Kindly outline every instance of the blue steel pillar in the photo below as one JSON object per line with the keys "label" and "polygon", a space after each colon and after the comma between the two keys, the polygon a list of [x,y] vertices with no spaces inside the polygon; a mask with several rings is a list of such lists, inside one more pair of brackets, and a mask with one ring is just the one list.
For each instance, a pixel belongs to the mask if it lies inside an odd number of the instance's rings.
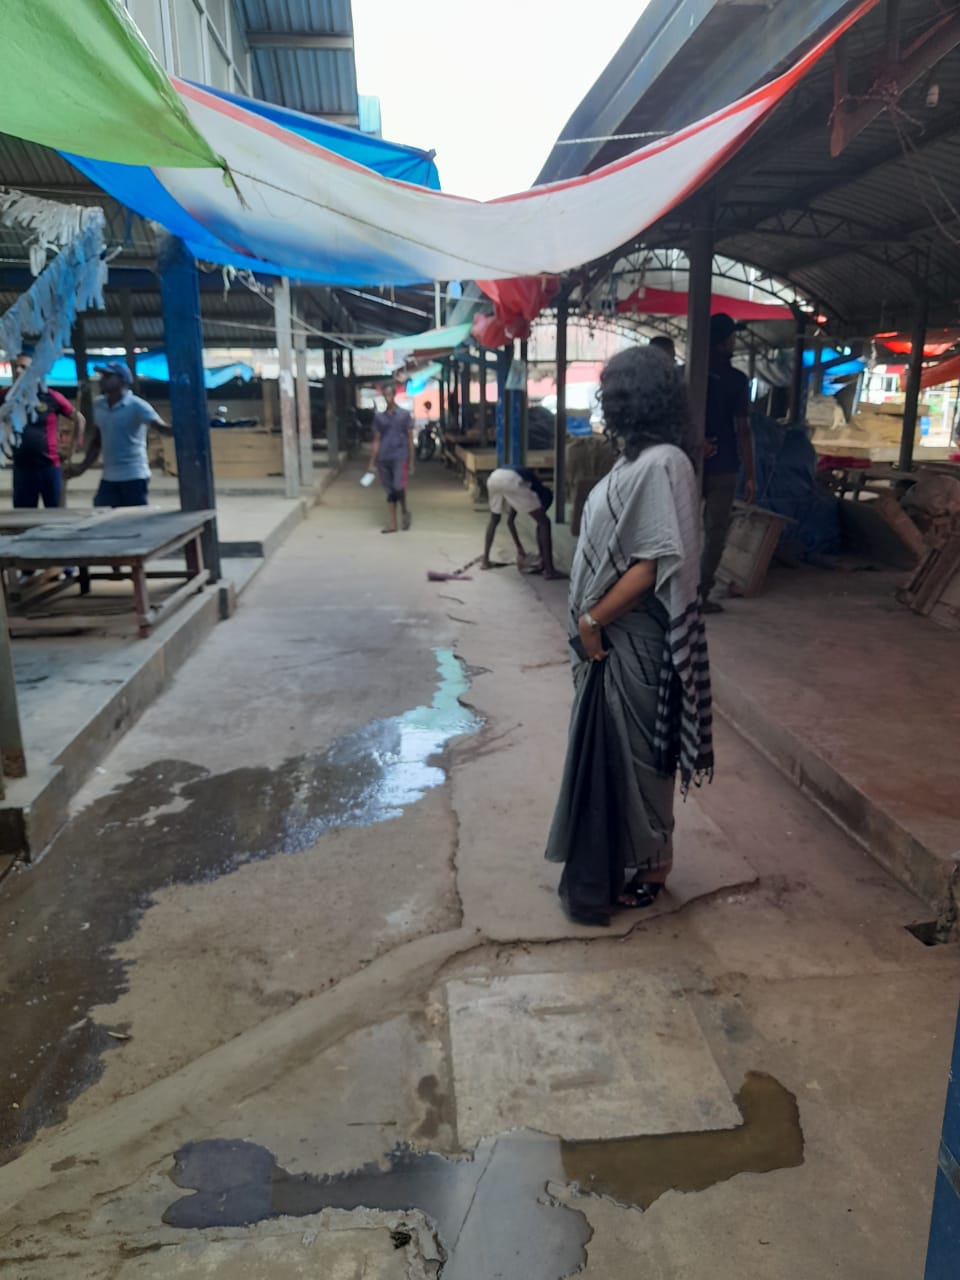
{"label": "blue steel pillar", "polygon": [[[171,415],[176,455],[181,509],[188,511],[215,509],[216,503],[212,464],[209,420],[202,355],[202,330],[198,276],[196,261],[179,238],[162,232],[158,247],[158,262],[163,313],[165,344],[169,366]],[[204,561],[212,582],[219,580],[221,573],[216,521],[212,520],[204,531],[202,540]]]}
{"label": "blue steel pillar", "polygon": [[924,1280],[955,1280],[960,1273],[960,1010],[958,1020],[948,1087],[945,1115],[939,1153],[929,1244]]}
{"label": "blue steel pillar", "polygon": [[512,357],[512,350],[508,348],[498,349],[496,366],[497,382],[497,399],[495,420],[496,434],[497,466],[503,466],[508,462],[507,449],[507,401],[506,380]]}

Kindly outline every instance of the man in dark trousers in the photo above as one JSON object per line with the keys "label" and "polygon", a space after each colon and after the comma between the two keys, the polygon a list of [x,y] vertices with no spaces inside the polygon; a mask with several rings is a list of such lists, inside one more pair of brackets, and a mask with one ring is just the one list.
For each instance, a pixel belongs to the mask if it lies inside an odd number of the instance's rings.
{"label": "man in dark trousers", "polygon": [[701,569],[701,591],[705,612],[720,612],[724,606],[710,599],[731,521],[741,464],[744,472],[744,498],[749,504],[755,500],[756,492],[753,445],[749,419],[750,404],[749,379],[732,365],[737,325],[729,315],[719,312],[711,317],[709,370],[705,424],[706,445],[703,478],[703,502],[704,538]]}
{"label": "man in dark trousers", "polygon": [[[61,462],[61,442],[66,439],[65,451],[69,456],[74,440],[83,433],[84,418],[64,396],[41,385],[37,389],[23,432],[15,436],[12,453],[13,469],[13,508],[36,508],[42,502],[45,508],[56,508],[63,504],[64,474]],[[22,352],[13,362],[14,383],[27,371],[32,363],[32,356]],[[67,433],[62,433],[57,422],[61,417],[71,423]],[[7,388],[0,391],[0,405],[6,399]]]}
{"label": "man in dark trousers", "polygon": [[406,504],[406,492],[409,475],[413,473],[416,447],[412,414],[396,405],[396,386],[390,382],[381,388],[387,405],[384,411],[375,413],[373,421],[374,440],[369,466],[370,470],[378,472],[387,496],[389,516],[387,526],[383,528],[382,533],[394,533],[398,530],[397,509],[398,503],[402,513],[402,529],[409,530],[411,523],[411,516]]}

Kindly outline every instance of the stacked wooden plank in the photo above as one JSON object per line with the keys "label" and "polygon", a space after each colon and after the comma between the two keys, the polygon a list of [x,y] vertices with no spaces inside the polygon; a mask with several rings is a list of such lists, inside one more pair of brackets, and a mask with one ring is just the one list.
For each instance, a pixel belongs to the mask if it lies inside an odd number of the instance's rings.
{"label": "stacked wooden plank", "polygon": [[[232,480],[261,478],[283,475],[282,436],[261,428],[214,428],[210,434],[214,474],[217,479]],[[175,448],[171,437],[163,437],[163,462],[165,473],[177,475]]]}
{"label": "stacked wooden plank", "polygon": [[960,522],[955,519],[949,534],[937,539],[937,545],[930,546],[911,576],[898,593],[898,598],[916,612],[951,627],[960,628]]}

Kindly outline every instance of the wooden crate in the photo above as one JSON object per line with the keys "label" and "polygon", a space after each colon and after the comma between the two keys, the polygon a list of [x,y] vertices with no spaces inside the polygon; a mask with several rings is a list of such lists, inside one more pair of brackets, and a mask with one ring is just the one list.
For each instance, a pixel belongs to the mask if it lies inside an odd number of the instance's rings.
{"label": "wooden crate", "polygon": [[737,502],[724,552],[717,574],[719,580],[735,590],[737,594],[748,597],[760,594],[771,561],[784,528],[794,521],[756,506],[750,506]]}
{"label": "wooden crate", "polygon": [[[217,479],[247,479],[283,475],[282,436],[278,433],[272,433],[262,428],[214,428],[210,433],[214,474]],[[171,475],[177,475],[174,443],[171,437],[163,437],[164,470]]]}
{"label": "wooden crate", "polygon": [[929,549],[908,581],[898,593],[898,598],[914,611],[951,627],[960,626],[960,531],[947,538],[941,546]]}

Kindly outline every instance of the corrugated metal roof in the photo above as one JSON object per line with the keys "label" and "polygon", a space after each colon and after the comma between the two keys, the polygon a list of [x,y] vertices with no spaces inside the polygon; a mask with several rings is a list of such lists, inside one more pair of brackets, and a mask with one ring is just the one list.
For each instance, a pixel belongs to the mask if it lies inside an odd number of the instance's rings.
{"label": "corrugated metal roof", "polygon": [[[836,330],[860,337],[878,327],[909,328],[921,289],[930,295],[932,325],[956,324],[960,317],[960,50],[955,48],[901,96],[894,109],[877,117],[834,158],[831,153],[831,125],[834,118],[834,58],[823,58],[738,153],[727,161],[708,186],[716,198],[715,251],[755,266],[794,285],[834,318]],[[734,98],[738,71],[729,65],[730,49],[717,44],[712,64],[701,42],[692,40],[689,50],[690,85],[674,75],[668,95],[657,82],[645,103],[661,102],[663,125],[690,114],[703,96],[703,84],[723,82]],[[847,34],[848,98],[855,105],[879,94],[875,86],[886,62],[885,6],[877,6]],[[642,244],[652,248],[684,248],[702,213],[701,193],[642,234]],[[939,0],[901,0],[901,48],[909,49],[922,34],[960,13],[958,3],[945,10]],[[771,66],[788,52],[782,48],[762,51]],[[817,0],[816,11],[826,8],[826,0]]]}
{"label": "corrugated metal roof", "polygon": [[54,150],[4,134],[0,134],[0,180],[6,185],[17,187],[28,187],[35,190],[46,188],[54,192],[64,187],[72,189],[78,186],[90,187],[90,183]]}
{"label": "corrugated metal roof", "polygon": [[358,104],[355,64],[353,50],[321,50],[305,48],[258,48],[252,52],[257,95],[268,101],[314,115],[357,118]]}
{"label": "corrugated metal roof", "polygon": [[[124,287],[124,268],[149,266],[155,261],[156,241],[152,225],[106,196],[53,151],[0,134],[0,183],[74,202],[94,202],[105,208],[109,244],[124,246],[112,265],[105,312],[88,314],[85,321],[90,344],[120,345],[123,329],[117,290]],[[262,44],[251,51],[256,77],[255,92],[266,100],[314,114],[354,119],[359,111],[353,49],[321,49],[293,43],[280,47]],[[240,286],[222,291],[217,271],[202,278],[201,304],[206,345],[272,345],[273,311],[269,302]],[[353,35],[351,0],[239,0],[238,9],[247,31],[295,36]],[[348,313],[353,332],[370,332],[374,341],[388,334],[412,332],[430,327],[433,305],[414,292],[394,291],[383,297],[331,290],[334,300]],[[149,288],[150,275],[140,269],[126,277],[132,296],[136,342],[159,345],[164,339],[159,291]],[[0,226],[0,312],[15,302],[14,282],[20,288],[28,255],[24,238],[17,230]],[[306,320],[316,329],[326,329],[320,297],[329,291],[305,289]]]}
{"label": "corrugated metal roof", "polygon": [[239,0],[239,8],[247,30],[305,34],[353,34],[351,0]]}
{"label": "corrugated metal roof", "polygon": [[635,26],[564,127],[537,180],[546,183],[590,171],[643,145],[637,137],[616,142],[616,135],[671,132],[713,112],[773,75],[780,61],[811,40],[821,29],[852,5],[852,0],[689,0],[649,0]]}
{"label": "corrugated metal roof", "polygon": [[[358,102],[354,53],[352,47],[342,49],[311,47],[309,37],[353,36],[351,0],[240,0],[240,10],[246,30],[261,37],[275,35],[287,38],[276,45],[258,42],[251,47],[255,93],[265,100],[305,112],[355,123],[358,119]],[[291,37],[305,37],[302,44],[289,43]]]}

